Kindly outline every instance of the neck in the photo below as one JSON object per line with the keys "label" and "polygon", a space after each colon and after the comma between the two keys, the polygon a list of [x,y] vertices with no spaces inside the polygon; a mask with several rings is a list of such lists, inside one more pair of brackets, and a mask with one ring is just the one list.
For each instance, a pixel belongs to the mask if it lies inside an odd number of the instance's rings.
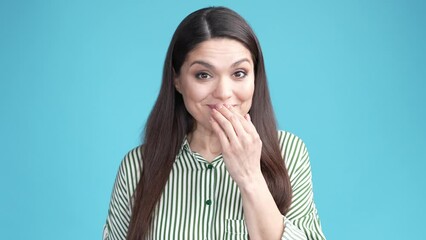
{"label": "neck", "polygon": [[209,129],[197,127],[193,132],[189,134],[188,138],[191,150],[198,153],[209,162],[210,162],[217,156],[222,152],[220,142],[218,136],[214,133],[212,129]]}

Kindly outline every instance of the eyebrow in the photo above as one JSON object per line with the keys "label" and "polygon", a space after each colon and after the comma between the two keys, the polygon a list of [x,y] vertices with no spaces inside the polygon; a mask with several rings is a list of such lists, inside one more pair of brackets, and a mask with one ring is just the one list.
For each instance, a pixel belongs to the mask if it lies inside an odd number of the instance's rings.
{"label": "eyebrow", "polygon": [[[201,60],[197,60],[193,62],[192,62],[190,66],[191,67],[192,65],[199,64],[211,69],[215,69],[215,67],[209,63],[206,62]],[[249,59],[248,58],[244,58],[242,59],[237,61],[231,65],[231,67],[235,67],[244,62],[246,62],[251,63]]]}

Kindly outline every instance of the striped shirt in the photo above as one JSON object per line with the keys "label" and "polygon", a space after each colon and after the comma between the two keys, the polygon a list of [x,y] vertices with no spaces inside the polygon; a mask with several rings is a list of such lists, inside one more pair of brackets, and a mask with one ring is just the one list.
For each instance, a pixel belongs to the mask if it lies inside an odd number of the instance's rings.
{"label": "striped shirt", "polygon": [[[187,140],[185,139],[173,165],[170,175],[158,203],[155,208],[151,234],[148,239],[159,240],[180,239],[185,240],[248,239],[248,231],[245,223],[241,196],[238,187],[227,171],[221,154],[210,163],[197,153],[192,151]],[[296,136],[288,132],[278,131],[279,142],[293,191],[292,203],[288,212],[283,218],[285,229],[281,239],[285,240],[318,239],[325,239],[322,232],[318,214],[313,199],[311,172],[308,152],[304,143]],[[131,216],[132,206],[132,197],[140,177],[142,163],[139,146],[128,153],[124,158],[119,168],[113,189],[107,218],[103,233],[103,240],[125,239]]]}

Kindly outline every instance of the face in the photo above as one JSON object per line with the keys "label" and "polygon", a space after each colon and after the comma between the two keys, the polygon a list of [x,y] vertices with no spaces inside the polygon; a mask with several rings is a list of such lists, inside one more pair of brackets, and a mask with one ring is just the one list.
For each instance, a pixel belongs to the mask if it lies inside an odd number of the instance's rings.
{"label": "face", "polygon": [[174,81],[177,91],[182,94],[185,106],[188,111],[196,121],[196,130],[201,128],[211,129],[209,121],[212,109],[215,105],[226,104],[232,105],[243,117],[250,110],[254,89],[254,67],[250,51],[238,41],[229,39],[211,39],[201,43],[187,55],[186,59],[181,68],[179,75],[175,77]]}

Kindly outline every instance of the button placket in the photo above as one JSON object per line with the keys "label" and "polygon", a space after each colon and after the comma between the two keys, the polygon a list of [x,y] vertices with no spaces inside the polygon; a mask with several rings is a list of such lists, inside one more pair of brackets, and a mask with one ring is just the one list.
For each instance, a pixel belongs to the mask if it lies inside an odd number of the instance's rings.
{"label": "button placket", "polygon": [[214,182],[215,181],[213,171],[212,171],[214,167],[213,164],[209,163],[208,163],[206,167],[207,168],[206,177],[208,179],[206,179],[209,183],[209,188],[207,191],[205,203],[207,206],[211,206],[213,204],[213,200],[212,200],[214,189],[213,189],[215,185]]}
{"label": "button placket", "polygon": [[211,163],[206,163],[205,167],[206,175],[207,187],[205,196],[206,196],[204,203],[205,205],[206,211],[208,215],[206,221],[207,219],[207,225],[208,225],[206,234],[206,238],[209,239],[213,236],[213,231],[215,231],[215,228],[213,226],[213,219],[215,219],[214,214],[216,201],[215,203],[216,181],[215,168],[213,164]]}

